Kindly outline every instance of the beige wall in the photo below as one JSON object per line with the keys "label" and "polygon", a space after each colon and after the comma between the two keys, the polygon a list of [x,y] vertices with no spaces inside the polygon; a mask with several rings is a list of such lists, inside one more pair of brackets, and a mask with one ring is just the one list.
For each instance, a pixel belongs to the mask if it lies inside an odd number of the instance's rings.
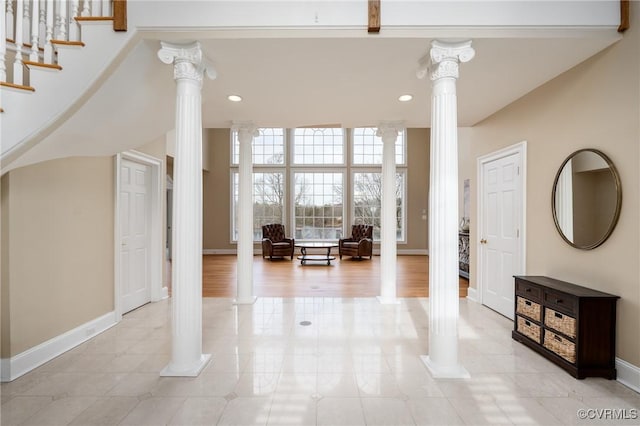
{"label": "beige wall", "polygon": [[[546,275],[618,295],[617,356],[635,365],[640,365],[640,340],[637,335],[640,324],[640,231],[639,227],[640,163],[639,141],[640,93],[640,21],[639,8],[633,8],[631,28],[618,43],[532,92],[474,127],[469,148],[473,159],[523,140],[527,140],[527,216],[526,273],[532,275]],[[620,173],[623,190],[623,203],[619,222],[611,237],[602,246],[590,251],[577,250],[565,243],[556,231],[551,212],[551,190],[557,170],[571,152],[587,147],[601,150],[611,158]],[[476,247],[479,236],[472,221],[471,234],[471,286],[476,285],[477,258]],[[477,218],[476,167],[473,163],[472,182],[472,218]]]}
{"label": "beige wall", "polygon": [[[236,250],[236,244],[231,244],[230,215],[230,138],[229,129],[208,129],[209,149],[209,170],[204,172],[203,179],[204,196],[203,203],[203,248],[211,250]],[[422,219],[423,213],[428,207],[429,163],[429,129],[408,129],[407,138],[408,181],[407,188],[407,242],[398,246],[398,250],[426,250],[428,241],[427,234],[427,220]],[[258,243],[255,247],[260,248]]]}
{"label": "beige wall", "polygon": [[2,176],[2,305],[10,304],[11,311],[3,309],[2,338],[3,358],[15,355],[109,312],[114,309],[113,290],[114,163],[113,158],[71,158],[50,161],[14,170]]}
{"label": "beige wall", "polygon": [[[423,128],[412,128],[407,130],[407,171],[408,175],[407,198],[407,215],[406,244],[398,244],[398,250],[426,250],[428,246],[428,197],[430,177],[430,130]],[[426,218],[422,219],[424,214]]]}
{"label": "beige wall", "polygon": [[209,151],[209,171],[203,172],[203,249],[230,250],[236,250],[236,245],[230,243],[231,238],[230,229],[230,193],[231,189],[230,180],[230,129],[208,129]]}

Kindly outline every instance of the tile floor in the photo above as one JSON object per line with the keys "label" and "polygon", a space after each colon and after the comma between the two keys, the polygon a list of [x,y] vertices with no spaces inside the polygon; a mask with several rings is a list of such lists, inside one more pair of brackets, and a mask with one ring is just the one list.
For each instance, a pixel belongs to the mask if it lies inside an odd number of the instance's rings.
{"label": "tile floor", "polygon": [[[233,306],[230,299],[203,299],[203,350],[214,357],[198,378],[169,378],[158,376],[170,357],[170,300],[148,305],[126,315],[117,326],[1,388],[0,425],[391,425],[606,424],[639,424],[640,420],[579,420],[577,410],[603,408],[626,410],[627,416],[640,409],[640,395],[616,382],[599,379],[577,380],[509,337],[513,323],[490,310],[466,299],[460,300],[460,359],[473,376],[467,380],[434,380],[418,358],[428,353],[428,299],[404,299],[400,305],[381,305],[374,299],[313,298],[261,298],[252,306]],[[312,321],[310,326],[301,326],[300,321]]]}

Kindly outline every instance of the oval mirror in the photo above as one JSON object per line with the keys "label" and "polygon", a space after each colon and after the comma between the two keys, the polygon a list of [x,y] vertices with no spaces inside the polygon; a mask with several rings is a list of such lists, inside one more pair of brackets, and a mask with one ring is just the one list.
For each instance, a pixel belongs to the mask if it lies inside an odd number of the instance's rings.
{"label": "oval mirror", "polygon": [[587,250],[597,247],[603,243],[609,237],[616,225],[620,212],[622,197],[620,179],[618,173],[610,159],[600,151],[593,149],[582,149],[571,154],[562,164],[555,178],[552,196],[552,208],[555,225],[564,240],[574,247]]}

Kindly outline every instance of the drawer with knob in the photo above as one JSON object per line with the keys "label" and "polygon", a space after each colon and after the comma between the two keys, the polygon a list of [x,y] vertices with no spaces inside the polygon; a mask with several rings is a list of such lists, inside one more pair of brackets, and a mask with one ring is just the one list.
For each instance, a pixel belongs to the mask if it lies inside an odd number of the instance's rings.
{"label": "drawer with knob", "polygon": [[577,307],[576,304],[576,298],[566,294],[549,290],[544,290],[544,304],[553,308],[557,311],[563,312],[569,315],[575,316]]}
{"label": "drawer with knob", "polygon": [[516,281],[515,289],[516,295],[519,295],[527,299],[532,300],[538,302],[542,302],[542,291],[540,287],[532,285],[528,283],[520,281]]}

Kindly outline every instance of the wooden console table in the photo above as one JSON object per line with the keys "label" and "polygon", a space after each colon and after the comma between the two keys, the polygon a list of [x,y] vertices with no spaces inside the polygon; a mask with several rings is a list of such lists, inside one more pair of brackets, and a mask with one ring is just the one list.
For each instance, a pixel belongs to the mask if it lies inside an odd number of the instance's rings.
{"label": "wooden console table", "polygon": [[531,348],[579,379],[590,377],[616,378],[615,359],[616,310],[617,296],[543,276],[515,276],[515,308],[516,316],[512,338]]}

